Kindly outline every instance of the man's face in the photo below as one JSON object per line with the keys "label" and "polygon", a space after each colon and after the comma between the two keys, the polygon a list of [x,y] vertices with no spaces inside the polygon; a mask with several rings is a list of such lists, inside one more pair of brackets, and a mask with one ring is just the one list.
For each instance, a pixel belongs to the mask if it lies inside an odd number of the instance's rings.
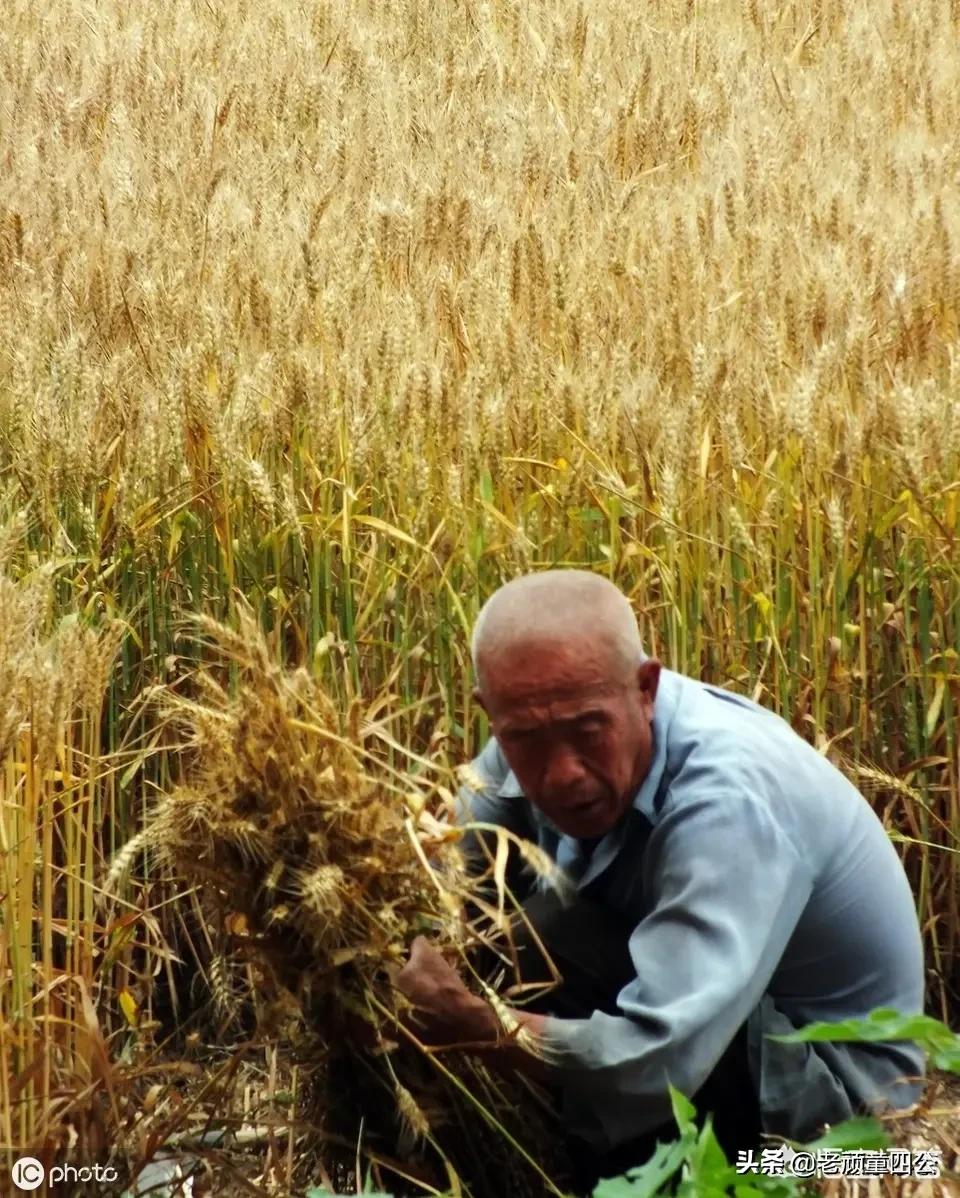
{"label": "man's face", "polygon": [[626,672],[612,668],[603,653],[585,637],[574,641],[526,642],[510,651],[508,660],[497,659],[484,669],[484,687],[473,694],[487,713],[494,736],[529,800],[565,834],[583,839],[603,836],[621,820],[648,772],[653,754],[651,723],[661,664],[651,659]]}

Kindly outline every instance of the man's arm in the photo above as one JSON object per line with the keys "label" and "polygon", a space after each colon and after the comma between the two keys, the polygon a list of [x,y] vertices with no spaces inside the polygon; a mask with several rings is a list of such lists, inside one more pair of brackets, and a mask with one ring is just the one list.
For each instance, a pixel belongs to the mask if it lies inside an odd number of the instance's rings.
{"label": "man's arm", "polygon": [[630,936],[629,947],[638,976],[618,994],[619,1017],[596,1012],[586,1019],[546,1018],[542,1031],[554,1078],[562,1086],[564,1111],[569,1125],[601,1149],[611,1148],[671,1119],[667,1080],[687,1096],[695,1095],[767,987],[813,888],[810,872],[765,805],[748,795],[730,792],[704,795],[667,805],[648,842],[644,890],[649,912]]}
{"label": "man's arm", "polygon": [[503,1037],[502,1022],[488,1004],[468,992],[452,968],[426,941],[403,970],[397,983],[429,1016],[431,1043],[485,1045],[491,1064],[520,1069],[562,1087],[568,1125],[604,1151],[671,1119],[667,1080],[689,1097],[695,1094],[767,987],[812,890],[812,881],[798,854],[764,806],[749,796],[730,793],[699,797],[666,809],[648,844],[649,875],[643,879],[651,910],[630,936],[629,948],[639,975],[618,996],[621,1017],[597,1012],[585,1019],[563,1019],[507,1009],[507,1019],[523,1026],[541,1046],[542,1055]]}

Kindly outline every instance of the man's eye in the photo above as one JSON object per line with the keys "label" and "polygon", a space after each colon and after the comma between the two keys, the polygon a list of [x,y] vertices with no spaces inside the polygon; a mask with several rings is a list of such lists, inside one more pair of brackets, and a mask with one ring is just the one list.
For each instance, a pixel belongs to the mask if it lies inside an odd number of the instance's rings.
{"label": "man's eye", "polygon": [[581,725],[579,728],[580,734],[589,737],[595,736],[602,733],[603,727],[598,724],[592,724],[590,725]]}

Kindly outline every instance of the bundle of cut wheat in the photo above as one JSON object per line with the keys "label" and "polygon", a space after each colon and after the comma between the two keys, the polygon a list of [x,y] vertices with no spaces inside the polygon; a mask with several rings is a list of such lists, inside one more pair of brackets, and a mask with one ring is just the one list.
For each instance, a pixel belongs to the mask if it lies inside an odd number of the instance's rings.
{"label": "bundle of cut wheat", "polygon": [[[253,982],[247,994],[263,1030],[279,1036],[300,1062],[312,1066],[314,1110],[336,1112],[335,1127],[349,1135],[351,1118],[365,1121],[368,1138],[392,1121],[392,1152],[429,1140],[449,1165],[450,1146],[440,1148],[434,1133],[469,1089],[476,1093],[480,1064],[458,1059],[448,1067],[423,1057],[410,1033],[409,1005],[391,983],[391,971],[419,932],[432,932],[443,946],[463,955],[467,936],[462,899],[476,895],[456,846],[459,830],[435,816],[429,794],[450,800],[443,787],[412,789],[415,780],[396,771],[395,781],[362,743],[372,735],[356,704],[343,715],[308,670],[286,671],[276,661],[250,612],[241,610],[237,631],[203,618],[210,663],[195,674],[197,696],[162,693],[168,719],[185,731],[195,759],[183,785],[162,798],[142,832],[116,857],[108,881],[116,884],[145,845],[185,881],[198,887],[209,923],[231,947],[230,960],[244,959]],[[212,972],[214,983],[238,1002],[236,989],[222,985],[222,972],[231,962],[223,958]],[[232,697],[215,676],[229,667],[236,675]],[[508,1132],[502,1147],[531,1159]],[[486,1110],[488,1125],[503,1118]]]}

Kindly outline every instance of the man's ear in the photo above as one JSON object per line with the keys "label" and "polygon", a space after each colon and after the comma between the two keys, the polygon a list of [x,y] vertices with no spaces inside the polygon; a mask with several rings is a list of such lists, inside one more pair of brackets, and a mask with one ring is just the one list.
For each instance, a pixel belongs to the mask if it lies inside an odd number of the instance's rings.
{"label": "man's ear", "polygon": [[659,660],[652,658],[644,661],[637,668],[637,681],[639,689],[644,692],[649,702],[653,703],[657,692],[662,664]]}

